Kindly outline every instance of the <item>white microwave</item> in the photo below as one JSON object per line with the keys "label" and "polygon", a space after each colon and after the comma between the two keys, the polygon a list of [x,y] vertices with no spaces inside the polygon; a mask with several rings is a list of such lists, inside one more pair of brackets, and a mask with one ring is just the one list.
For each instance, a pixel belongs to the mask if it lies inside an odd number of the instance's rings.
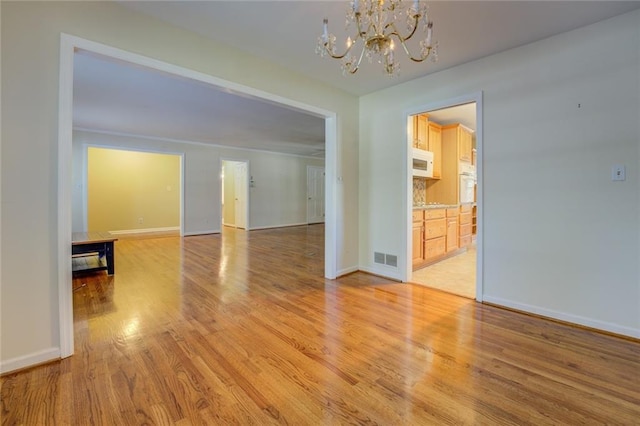
{"label": "white microwave", "polygon": [[433,152],[422,150],[423,149],[412,148],[412,162],[413,176],[422,177],[433,178]]}

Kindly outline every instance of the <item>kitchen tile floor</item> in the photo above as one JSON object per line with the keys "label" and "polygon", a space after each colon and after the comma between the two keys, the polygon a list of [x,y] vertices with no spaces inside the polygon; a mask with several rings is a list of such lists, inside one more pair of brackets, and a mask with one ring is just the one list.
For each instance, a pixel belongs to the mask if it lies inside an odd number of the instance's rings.
{"label": "kitchen tile floor", "polygon": [[411,282],[422,284],[426,286],[469,298],[475,298],[476,266],[476,247],[475,242],[465,252],[437,263],[413,272],[413,276]]}

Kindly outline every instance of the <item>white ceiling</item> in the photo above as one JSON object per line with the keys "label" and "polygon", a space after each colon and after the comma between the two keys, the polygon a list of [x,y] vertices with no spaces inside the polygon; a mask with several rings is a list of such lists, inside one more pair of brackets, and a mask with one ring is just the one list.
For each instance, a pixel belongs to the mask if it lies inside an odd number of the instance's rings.
{"label": "white ceiling", "polygon": [[[285,67],[357,95],[362,95],[498,52],[519,46],[639,8],[640,1],[445,1],[429,2],[429,12],[434,24],[434,39],[438,41],[438,62],[409,63],[401,61],[401,75],[392,79],[382,74],[378,64],[365,63],[355,75],[342,76],[339,61],[321,58],[315,54],[316,40],[322,29],[322,19],[328,16],[330,31],[341,39],[347,1],[237,1],[123,1],[122,6],[153,16],[177,26],[191,30],[254,55],[274,61]],[[167,75],[92,55],[79,53],[76,57],[74,80],[74,125],[78,128],[236,146],[306,155],[323,155],[324,123],[322,119],[254,99],[235,96],[200,83]]]}
{"label": "white ceiling", "polygon": [[78,51],[74,58],[74,102],[73,122],[76,129],[222,145],[300,155],[324,157],[324,119],[257,99],[237,95],[204,83],[164,73],[86,52]]}

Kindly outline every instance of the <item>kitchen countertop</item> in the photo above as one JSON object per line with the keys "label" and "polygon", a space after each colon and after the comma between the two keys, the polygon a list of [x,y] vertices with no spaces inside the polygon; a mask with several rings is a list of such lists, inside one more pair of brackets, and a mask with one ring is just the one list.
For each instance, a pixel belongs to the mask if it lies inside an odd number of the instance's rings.
{"label": "kitchen countertop", "polygon": [[475,203],[465,203],[461,204],[455,204],[451,205],[441,204],[433,204],[415,205],[413,206],[413,210],[419,210],[436,209],[457,208],[461,205],[475,205]]}
{"label": "kitchen countertop", "polygon": [[460,206],[456,204],[452,205],[438,204],[426,204],[424,205],[414,205],[413,208],[415,210],[437,209],[454,208],[456,208]]}

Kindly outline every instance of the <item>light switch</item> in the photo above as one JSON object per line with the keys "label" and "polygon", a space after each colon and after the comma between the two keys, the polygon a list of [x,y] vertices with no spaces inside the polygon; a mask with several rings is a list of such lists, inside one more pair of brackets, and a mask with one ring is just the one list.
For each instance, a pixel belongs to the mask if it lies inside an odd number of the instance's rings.
{"label": "light switch", "polygon": [[612,181],[623,181],[626,179],[625,172],[625,166],[623,165],[614,165],[612,168]]}

